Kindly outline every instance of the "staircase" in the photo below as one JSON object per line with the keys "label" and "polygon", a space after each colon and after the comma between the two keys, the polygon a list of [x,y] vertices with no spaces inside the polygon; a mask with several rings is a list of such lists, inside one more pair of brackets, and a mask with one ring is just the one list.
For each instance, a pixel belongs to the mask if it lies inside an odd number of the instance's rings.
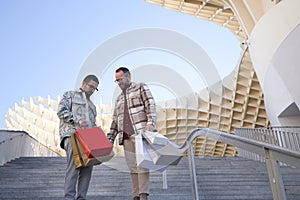
{"label": "staircase", "polygon": [[[250,160],[239,157],[195,157],[197,175],[199,199],[212,200],[246,200],[250,199],[261,200],[272,200],[272,195],[270,189],[268,177],[265,163]],[[0,200],[56,200],[63,199],[63,190],[66,158],[62,157],[22,157],[0,167]],[[112,200],[116,199],[121,200],[131,199],[131,186],[130,177],[123,157],[115,157],[111,162],[94,167],[93,174],[88,194],[88,200]],[[162,173],[156,172],[151,172],[150,200],[189,200],[193,199],[191,181],[188,160],[185,156],[177,166],[170,166],[167,171],[167,189],[163,189]],[[300,200],[300,169],[295,169],[288,167],[280,167],[286,191],[287,199],[292,200]]]}

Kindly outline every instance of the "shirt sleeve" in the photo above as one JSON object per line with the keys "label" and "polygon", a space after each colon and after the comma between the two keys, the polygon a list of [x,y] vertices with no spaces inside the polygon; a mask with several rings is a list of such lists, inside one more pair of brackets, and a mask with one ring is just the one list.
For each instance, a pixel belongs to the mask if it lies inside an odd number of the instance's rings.
{"label": "shirt sleeve", "polygon": [[142,84],[141,87],[141,96],[144,104],[147,117],[147,124],[150,125],[156,126],[156,117],[157,119],[156,110],[156,106],[155,101],[152,94],[150,90],[146,84]]}
{"label": "shirt sleeve", "polygon": [[60,103],[59,101],[57,115],[59,119],[64,121],[64,122],[73,124],[75,121],[72,111],[72,95],[70,91],[63,93],[62,100],[61,98]]}

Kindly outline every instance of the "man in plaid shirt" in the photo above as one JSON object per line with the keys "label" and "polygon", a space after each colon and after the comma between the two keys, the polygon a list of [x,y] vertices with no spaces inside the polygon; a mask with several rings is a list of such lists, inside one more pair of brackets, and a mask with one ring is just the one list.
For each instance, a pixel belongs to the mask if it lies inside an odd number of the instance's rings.
{"label": "man in plaid shirt", "polygon": [[115,81],[119,86],[123,92],[117,97],[115,104],[110,132],[107,136],[112,143],[113,143],[118,134],[119,145],[123,145],[126,161],[129,168],[132,181],[132,194],[134,200],[147,200],[147,196],[149,195],[149,170],[147,169],[137,167],[135,151],[135,140],[134,135],[138,134],[142,130],[154,131],[156,128],[156,108],[154,99],[147,85],[143,83],[137,83],[131,82],[131,75],[129,70],[125,67],[121,67],[116,70],[115,78],[117,79]]}

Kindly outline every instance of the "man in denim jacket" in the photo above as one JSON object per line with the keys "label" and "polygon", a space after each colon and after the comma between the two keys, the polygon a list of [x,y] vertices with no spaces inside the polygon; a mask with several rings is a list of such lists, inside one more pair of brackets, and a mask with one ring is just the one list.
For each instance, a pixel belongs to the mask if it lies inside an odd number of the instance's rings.
{"label": "man in denim jacket", "polygon": [[156,127],[156,109],[154,99],[149,89],[146,84],[131,82],[131,77],[130,72],[126,67],[121,67],[116,70],[116,81],[123,92],[117,97],[115,105],[110,132],[107,136],[109,140],[113,143],[118,134],[119,145],[123,145],[126,161],[129,168],[132,181],[132,191],[133,199],[137,200],[139,199],[146,200],[149,193],[149,170],[137,167],[135,151],[135,140],[134,135],[139,133],[140,131],[145,130],[153,131]]}
{"label": "man in denim jacket", "polygon": [[[90,97],[94,92],[97,88],[99,83],[98,78],[94,75],[88,75],[83,79],[82,85],[80,89],[75,91],[68,91],[64,93],[62,98],[59,103],[58,108],[57,114],[60,120],[59,132],[61,141],[60,146],[66,151],[67,157],[67,164],[65,182],[64,193],[65,191],[64,199],[67,200],[81,199],[85,199],[88,189],[93,167],[91,166],[87,167],[83,167],[76,169],[74,163],[72,145],[71,138],[71,134],[75,133],[77,129],[91,127],[96,127],[96,108],[94,104],[90,99]],[[77,189],[76,193],[76,183],[78,182]]]}

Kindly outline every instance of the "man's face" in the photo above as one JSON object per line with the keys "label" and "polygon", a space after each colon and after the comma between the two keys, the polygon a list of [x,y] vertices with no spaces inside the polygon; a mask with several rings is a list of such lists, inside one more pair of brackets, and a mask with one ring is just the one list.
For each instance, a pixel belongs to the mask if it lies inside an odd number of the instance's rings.
{"label": "man's face", "polygon": [[88,83],[84,82],[82,84],[82,89],[85,93],[87,98],[88,98],[93,94],[95,90],[99,90],[96,88],[98,87],[98,83],[92,80],[91,79]]}
{"label": "man's face", "polygon": [[115,78],[116,78],[115,80],[121,89],[124,90],[128,88],[130,84],[130,75],[128,74],[124,74],[124,72],[122,71],[120,71],[116,73]]}

